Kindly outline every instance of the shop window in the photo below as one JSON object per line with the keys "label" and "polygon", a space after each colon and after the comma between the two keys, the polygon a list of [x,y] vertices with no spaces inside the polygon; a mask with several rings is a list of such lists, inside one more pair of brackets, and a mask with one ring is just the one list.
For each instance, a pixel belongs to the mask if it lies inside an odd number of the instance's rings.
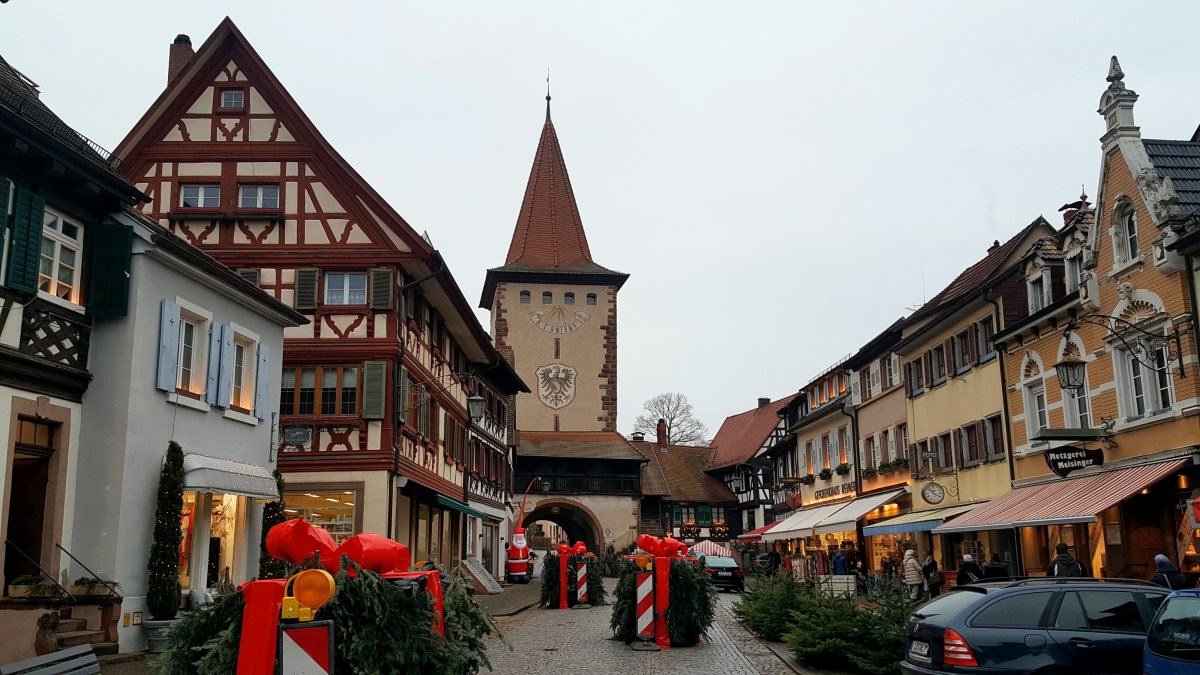
{"label": "shop window", "polygon": [[[200,590],[231,586],[246,580],[246,570],[237,568],[237,553],[248,545],[244,529],[246,499],[236,495],[216,493],[200,493],[188,491],[184,493],[181,524],[181,543],[178,573],[181,587]],[[207,534],[198,526],[205,518],[208,523]]]}
{"label": "shop window", "polygon": [[336,543],[340,544],[358,532],[357,520],[359,497],[359,489],[328,489],[307,491],[297,490],[284,491],[284,510],[289,518],[299,518],[324,529],[332,535]]}

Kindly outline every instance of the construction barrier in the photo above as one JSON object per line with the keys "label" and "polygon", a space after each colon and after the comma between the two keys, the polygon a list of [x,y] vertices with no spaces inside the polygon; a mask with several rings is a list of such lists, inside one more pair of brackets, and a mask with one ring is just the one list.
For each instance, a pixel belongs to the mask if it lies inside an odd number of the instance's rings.
{"label": "construction barrier", "polygon": [[587,571],[587,564],[585,560],[580,560],[577,564],[577,589],[576,598],[577,602],[576,607],[583,607],[588,606],[589,601],[588,596]]}
{"label": "construction barrier", "polygon": [[647,572],[637,572],[636,577],[636,615],[637,637],[644,641],[650,641],[654,639],[654,614],[653,573]]}

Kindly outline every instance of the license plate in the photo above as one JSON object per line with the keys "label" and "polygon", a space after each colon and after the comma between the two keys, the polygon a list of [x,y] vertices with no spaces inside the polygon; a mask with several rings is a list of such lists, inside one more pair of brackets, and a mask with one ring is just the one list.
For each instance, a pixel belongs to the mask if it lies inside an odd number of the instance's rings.
{"label": "license plate", "polygon": [[728,577],[732,576],[732,572],[724,571],[720,572],[718,572],[718,576],[727,577]]}
{"label": "license plate", "polygon": [[914,641],[910,644],[909,655],[918,660],[929,662],[929,644],[925,642]]}

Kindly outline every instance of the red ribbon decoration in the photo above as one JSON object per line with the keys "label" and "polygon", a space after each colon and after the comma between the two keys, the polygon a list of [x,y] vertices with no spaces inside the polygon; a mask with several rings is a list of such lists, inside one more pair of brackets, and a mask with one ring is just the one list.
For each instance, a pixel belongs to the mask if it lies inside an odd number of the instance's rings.
{"label": "red ribbon decoration", "polygon": [[672,561],[687,556],[688,546],[671,537],[661,538],[646,534],[637,537],[637,546],[654,557],[655,591],[655,634],[656,644],[663,650],[670,650],[670,640],[667,628],[666,612],[670,602],[669,585],[669,577]]}
{"label": "red ribbon decoration", "polygon": [[568,609],[568,558],[573,552],[572,548],[565,544],[560,544],[557,548],[560,572],[560,596],[559,609]]}

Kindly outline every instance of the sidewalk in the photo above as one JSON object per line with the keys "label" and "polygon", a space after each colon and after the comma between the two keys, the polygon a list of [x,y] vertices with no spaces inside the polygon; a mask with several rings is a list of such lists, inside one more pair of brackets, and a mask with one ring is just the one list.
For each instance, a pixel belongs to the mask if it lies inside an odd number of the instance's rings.
{"label": "sidewalk", "polygon": [[535,578],[528,584],[514,584],[505,586],[502,593],[493,595],[475,595],[476,598],[492,616],[510,616],[536,605],[539,599],[541,588],[541,578]]}

